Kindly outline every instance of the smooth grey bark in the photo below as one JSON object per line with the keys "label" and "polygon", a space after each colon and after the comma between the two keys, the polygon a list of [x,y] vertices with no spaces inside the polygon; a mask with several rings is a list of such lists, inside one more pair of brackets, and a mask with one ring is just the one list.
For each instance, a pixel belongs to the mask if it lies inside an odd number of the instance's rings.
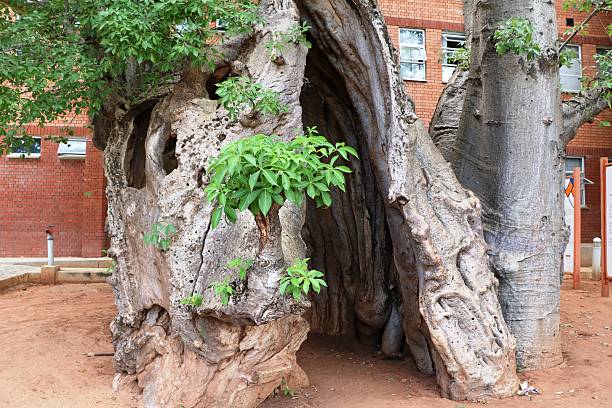
{"label": "smooth grey bark", "polygon": [[456,146],[457,140],[457,136],[464,105],[468,80],[469,72],[463,70],[457,69],[442,92],[438,102],[430,123],[429,132],[432,140],[446,160],[451,163],[455,163],[462,159]]}
{"label": "smooth grey bark", "polygon": [[[557,32],[555,7],[553,2],[491,0],[486,2],[475,2],[474,29],[471,44],[471,60],[465,100],[457,136],[454,169],[463,186],[475,192],[482,202],[484,227],[491,264],[500,282],[499,295],[505,318],[517,340],[517,362],[520,369],[544,368],[559,364],[562,360],[559,327],[560,288],[562,272],[562,255],[567,239],[563,216],[564,143],[559,138],[563,124],[560,109],[558,54],[556,46]],[[526,18],[535,25],[534,39],[542,48],[541,56],[532,61],[510,53],[503,56],[496,55],[492,32],[504,21],[512,17]]]}
{"label": "smooth grey bark", "polygon": [[612,91],[606,88],[598,88],[576,96],[562,103],[563,127],[562,126],[561,140],[566,145],[574,138],[579,127],[591,120],[597,115],[610,107],[609,93]]}
{"label": "smooth grey bark", "polygon": [[[312,307],[306,314],[314,329],[324,333],[357,335],[364,342],[382,340],[389,356],[399,353],[403,335],[420,368],[432,372],[435,369],[442,394],[453,399],[511,396],[518,385],[514,366],[515,341],[505,324],[496,294],[497,282],[488,265],[480,221],[480,201],[461,187],[415,115],[398,74],[397,61],[380,12],[373,1],[309,0],[263,0],[260,5],[266,26],[258,26],[253,34],[235,39],[223,47],[224,58],[213,72],[186,70],[175,83],[135,106],[127,107],[120,99],[108,102],[103,117],[96,119],[96,141],[105,148],[111,254],[118,262],[112,279],[119,314],[111,326],[115,348],[116,384],[137,380],[142,389],[145,407],[254,407],[284,381],[294,388],[308,382],[294,356],[309,330],[304,314],[311,304],[308,300],[297,303],[278,293],[278,281],[290,261],[309,253],[314,265],[326,273],[329,289],[312,298]],[[322,133],[333,140],[345,140],[359,149],[361,160],[350,163],[356,171],[350,176],[346,195],[334,192],[334,205],[328,211],[284,205],[266,228],[270,239],[260,249],[259,227],[250,213],[242,213],[235,225],[222,221],[218,229],[210,230],[211,205],[206,203],[202,189],[207,183],[206,162],[217,155],[223,145],[256,133],[277,134],[286,139],[294,137],[305,125],[318,125]],[[213,98],[214,83],[228,74],[249,75],[255,81],[279,92],[290,112],[276,117],[242,114],[238,122],[228,121],[227,112]],[[313,28],[310,33],[314,47],[309,58],[304,46],[286,46],[282,60],[270,61],[264,46],[275,31],[285,31],[305,18]],[[246,283],[230,280],[237,292],[225,307],[209,286],[232,273],[224,265],[235,256],[256,260]],[[144,245],[142,237],[157,222],[172,223],[178,231],[167,251]],[[180,304],[181,299],[196,292],[204,295],[203,305],[194,308]]]}
{"label": "smooth grey bark", "polygon": [[[552,46],[549,41],[548,54],[539,62],[539,76],[537,70],[538,64],[529,64],[516,58],[500,60],[497,64],[488,64],[496,56],[490,37],[498,22],[513,15],[513,7],[531,10],[538,18],[529,12],[515,15],[524,16],[535,22],[536,32],[547,32],[547,42],[557,33],[550,26],[550,21],[540,10],[521,5],[507,5],[506,13],[493,16],[474,13],[477,2],[466,0],[464,12],[468,36],[475,17],[482,35],[474,40],[478,47],[472,50],[472,62],[476,59],[477,65],[468,73],[458,72],[444,90],[430,126],[430,135],[446,159],[452,163],[462,184],[471,189],[482,199],[485,212],[485,237],[492,246],[492,260],[501,283],[502,307],[519,344],[517,359],[519,368],[532,369],[551,366],[561,361],[559,344],[541,344],[549,339],[559,339],[558,328],[546,318],[559,314],[556,310],[548,311],[548,306],[558,302],[555,290],[545,282],[555,281],[561,263],[564,243],[557,253],[543,249],[547,228],[553,239],[562,235],[563,221],[542,227],[537,221],[551,217],[561,221],[564,215],[557,198],[561,194],[563,173],[559,174],[559,161],[564,168],[564,149],[580,126],[608,107],[604,89],[591,91],[565,102],[553,104],[558,86],[556,70],[547,70],[546,65]],[[485,11],[500,11],[497,4],[479,5]],[[530,190],[538,192],[528,200],[516,195]],[[559,118],[558,113],[543,105],[549,105],[562,112],[562,117],[549,124],[553,116]],[[549,200],[538,200],[545,190]],[[541,232],[540,237],[529,232],[529,228]],[[551,77],[547,82],[539,79],[548,73]],[[549,102],[532,104],[547,97]],[[490,120],[504,116],[508,121]],[[547,273],[549,277],[544,282],[540,276]],[[539,130],[544,125],[544,134]],[[518,167],[508,163],[518,163]]]}

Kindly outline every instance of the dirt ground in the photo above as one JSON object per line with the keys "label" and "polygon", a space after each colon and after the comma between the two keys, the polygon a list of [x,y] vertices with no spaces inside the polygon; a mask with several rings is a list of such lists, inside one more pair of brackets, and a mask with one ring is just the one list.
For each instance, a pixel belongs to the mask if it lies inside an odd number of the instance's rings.
{"label": "dirt ground", "polygon": [[[115,313],[110,286],[103,284],[46,287],[32,286],[19,288],[0,294],[0,407],[57,408],[113,407],[130,408],[139,406],[138,397],[122,395],[115,399],[111,394],[113,370],[111,357],[87,357],[88,352],[112,352],[108,325]],[[483,402],[454,402],[438,397],[435,379],[418,374],[410,359],[395,361],[381,359],[374,350],[340,339],[311,336],[299,352],[299,361],[311,379],[311,387],[294,391],[294,396],[279,395],[263,403],[264,408],[377,408],[396,407],[463,408],[482,406]],[[488,401],[487,405],[501,408],[536,407],[612,407],[612,298],[601,299],[597,283],[586,282],[581,291],[572,291],[566,281],[562,295],[562,332],[565,363],[559,367],[520,375],[543,393],[539,396]]]}

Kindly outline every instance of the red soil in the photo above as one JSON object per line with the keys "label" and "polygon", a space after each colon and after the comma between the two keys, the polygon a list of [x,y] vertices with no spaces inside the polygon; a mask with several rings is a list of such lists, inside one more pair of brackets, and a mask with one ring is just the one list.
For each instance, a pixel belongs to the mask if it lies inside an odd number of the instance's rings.
{"label": "red soil", "polygon": [[[104,284],[89,285],[67,285],[51,287],[33,286],[16,289],[0,295],[0,407],[67,408],[96,407],[139,407],[138,396],[123,394],[115,398],[110,394],[113,375],[112,357],[88,357],[87,353],[112,351],[108,326],[115,313],[111,288]],[[372,350],[342,339],[311,336],[299,353],[299,361],[311,379],[311,387],[295,391],[293,397],[280,395],[263,403],[263,408],[366,408],[407,407],[450,408],[481,406],[482,402],[455,402],[439,398],[434,379],[419,374],[409,359],[399,361],[383,360]],[[516,408],[528,406],[568,408],[583,407],[612,407],[612,299],[600,297],[598,284],[584,281],[582,290],[574,292],[566,281],[562,295],[562,333],[565,362],[559,367],[520,375],[543,393],[539,396],[487,401],[490,407]]]}

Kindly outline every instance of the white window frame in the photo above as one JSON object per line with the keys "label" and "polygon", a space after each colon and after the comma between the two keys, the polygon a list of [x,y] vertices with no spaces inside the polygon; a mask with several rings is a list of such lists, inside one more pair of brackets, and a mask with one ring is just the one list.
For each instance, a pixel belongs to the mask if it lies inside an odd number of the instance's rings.
{"label": "white window frame", "polygon": [[38,136],[32,136],[32,139],[36,139],[39,141],[40,147],[40,153],[29,153],[29,154],[17,152],[12,152],[6,155],[7,158],[18,159],[38,159],[41,157],[42,147],[42,138]]}
{"label": "white window frame", "polygon": [[446,57],[449,52],[458,50],[458,48],[449,48],[444,45],[448,37],[463,37],[463,43],[465,46],[465,33],[455,32],[442,32],[442,59],[441,64],[443,68],[442,71],[442,82],[447,83],[450,78],[446,79],[444,77],[444,67],[452,67],[456,69],[457,64],[452,64],[444,62],[447,57]]}
{"label": "white window frame", "polygon": [[[569,159],[580,159],[581,179],[581,208],[586,208],[586,193],[585,186],[588,184],[594,184],[593,182],[585,177],[585,160],[584,156],[566,156],[566,161]],[[565,170],[565,177],[573,177],[573,169],[570,170]]]}
{"label": "white window frame", "polygon": [[[424,78],[404,78],[402,75],[401,79],[405,81],[410,81],[427,82],[427,68],[426,37],[426,33],[424,29],[417,29],[411,28],[403,27],[399,28],[400,66],[400,76],[401,74],[401,64],[403,63],[418,64],[423,66]],[[414,59],[401,59],[401,49],[402,45],[401,40],[401,35],[402,31],[412,31],[421,32],[423,35],[423,42],[422,46],[408,45],[405,47],[414,48],[420,48],[423,50],[424,60]]]}
{"label": "white window frame", "polygon": [[[81,159],[81,160],[86,158],[86,145],[87,139],[83,138],[78,138],[68,138],[66,143],[60,143],[58,147],[58,155],[59,159]],[[78,153],[72,152],[67,149],[68,145],[72,142],[84,143],[84,148],[83,153]]]}
{"label": "white window frame", "polygon": [[579,64],[579,69],[580,75],[572,74],[563,74],[562,72],[566,67],[562,66],[559,71],[560,77],[573,78],[577,78],[579,85],[578,89],[564,89],[562,85],[561,86],[562,92],[567,93],[578,93],[581,91],[580,80],[582,77],[582,47],[577,44],[569,44],[565,46],[572,49],[577,48],[578,52],[577,51],[578,56],[573,62],[573,64]]}

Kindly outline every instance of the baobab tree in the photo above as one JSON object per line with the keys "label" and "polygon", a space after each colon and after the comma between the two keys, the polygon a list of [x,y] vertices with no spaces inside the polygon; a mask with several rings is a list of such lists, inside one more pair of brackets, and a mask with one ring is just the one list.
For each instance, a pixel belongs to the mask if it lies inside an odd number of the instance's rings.
{"label": "baobab tree", "polygon": [[[490,1],[485,4],[467,0],[464,7],[470,52],[469,71],[458,72],[441,97],[430,127],[431,136],[453,168],[461,184],[479,197],[483,208],[483,223],[491,265],[500,283],[499,297],[506,321],[517,340],[517,361],[519,369],[534,369],[554,366],[562,362],[560,325],[560,287],[563,274],[562,257],[568,238],[563,219],[563,190],[565,149],[580,126],[610,106],[611,53],[599,57],[603,69],[582,94],[562,103],[560,95],[559,68],[564,59],[563,48],[584,25],[579,25],[565,41],[558,39],[555,4],[551,2],[523,1],[519,2]],[[586,21],[596,13],[605,13],[611,6],[610,2],[579,2],[568,5],[591,11]]]}
{"label": "baobab tree", "polygon": [[[516,390],[515,341],[503,317],[483,235],[479,200],[461,185],[427,133],[399,79],[395,53],[376,3],[368,0],[263,0],[259,2],[157,1],[143,6],[136,1],[16,2],[2,21],[0,101],[4,150],[28,142],[20,124],[48,121],[68,113],[88,109],[93,117],[96,145],[105,151],[110,252],[117,263],[112,278],[118,313],[111,326],[115,349],[116,385],[138,379],[146,406],[255,406],[283,382],[300,385],[307,381],[294,356],[310,329],[324,334],[357,336],[363,343],[381,340],[384,354],[397,355],[405,341],[420,370],[436,374],[443,396],[460,399],[510,395]],[[270,152],[303,161],[298,168],[280,168]],[[294,141],[311,136],[321,145],[313,152]],[[310,166],[326,173],[311,172],[313,179],[292,176]],[[325,287],[314,270],[325,273]],[[305,297],[314,285],[320,293]]]}

